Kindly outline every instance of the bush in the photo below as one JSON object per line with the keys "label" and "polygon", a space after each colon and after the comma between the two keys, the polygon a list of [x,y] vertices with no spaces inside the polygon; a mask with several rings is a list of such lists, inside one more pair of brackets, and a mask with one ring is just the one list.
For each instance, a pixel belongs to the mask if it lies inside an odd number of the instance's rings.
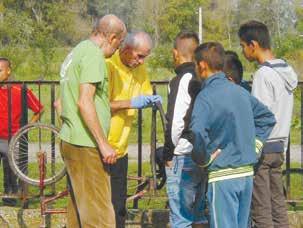
{"label": "bush", "polygon": [[170,70],[172,70],[174,67],[172,53],[172,45],[168,43],[164,43],[166,44],[160,44],[155,48],[152,51],[152,53],[148,61],[148,63],[149,67],[154,68],[166,68]]}

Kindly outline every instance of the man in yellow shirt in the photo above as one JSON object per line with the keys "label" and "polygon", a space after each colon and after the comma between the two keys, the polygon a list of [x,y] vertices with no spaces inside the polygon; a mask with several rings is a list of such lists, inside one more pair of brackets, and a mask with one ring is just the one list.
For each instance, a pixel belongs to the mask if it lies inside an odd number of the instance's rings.
{"label": "man in yellow shirt", "polygon": [[144,32],[134,32],[127,35],[121,47],[111,58],[106,61],[108,69],[109,79],[109,93],[111,112],[112,115],[108,140],[112,147],[116,150],[118,158],[116,164],[111,166],[111,175],[112,201],[115,211],[117,228],[125,227],[127,188],[127,176],[128,158],[127,154],[128,140],[130,133],[136,110],[150,106],[155,102],[161,101],[161,97],[157,95],[152,96],[152,88],[147,74],[146,67],[144,63],[145,59],[150,53],[152,46],[152,41],[149,35]]}

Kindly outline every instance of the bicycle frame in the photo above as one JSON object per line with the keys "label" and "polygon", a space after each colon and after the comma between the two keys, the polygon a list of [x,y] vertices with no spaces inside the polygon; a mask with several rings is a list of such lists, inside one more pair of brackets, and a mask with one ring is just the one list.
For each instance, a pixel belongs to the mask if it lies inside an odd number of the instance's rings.
{"label": "bicycle frame", "polygon": [[46,161],[45,153],[41,150],[38,155],[39,163],[39,173],[40,181],[39,185],[40,191],[40,206],[41,212],[42,222],[40,226],[41,228],[45,228],[46,226],[46,216],[49,214],[54,214],[65,213],[68,211],[65,209],[48,209],[47,205],[52,202],[60,198],[64,197],[68,195],[68,190],[63,191],[52,197],[45,197],[44,193],[45,185],[44,181],[45,177],[45,173]]}
{"label": "bicycle frame", "polygon": [[[65,173],[65,169],[59,168],[58,173],[54,174],[55,150],[55,139],[58,135],[59,129],[54,126],[41,123],[35,123],[33,124],[29,124],[21,128],[12,139],[10,144],[9,151],[10,151],[9,162],[17,176],[26,184],[30,184],[34,186],[38,186],[39,188],[40,207],[42,220],[40,227],[46,227],[46,223],[47,215],[63,213],[67,213],[67,209],[50,209],[48,205],[56,200],[68,196],[68,189],[65,190],[57,194],[53,191],[53,196],[45,196],[45,190],[47,185],[52,185],[63,177]],[[147,177],[138,175],[137,177],[133,176],[128,176],[127,179],[130,180],[137,181],[136,192],[133,194],[127,197],[127,202],[132,201],[136,202],[139,199],[143,197],[147,194],[151,196],[155,196],[157,190],[161,188],[165,182],[165,178],[160,175],[156,167],[157,163],[155,162],[156,146],[156,117],[157,111],[159,111],[164,131],[165,129],[165,118],[162,106],[161,106],[160,102],[153,107],[152,115],[153,115],[152,119],[154,123],[152,123],[152,131],[153,131],[151,143],[151,158],[152,175]],[[51,141],[49,141],[51,150],[43,148],[39,145],[39,150],[31,150],[37,159],[35,164],[39,172],[38,176],[30,176],[19,167],[18,157],[20,153],[20,147],[24,142],[26,146],[29,144],[27,136],[28,132],[38,130],[38,139],[40,144],[42,139],[41,130],[48,132],[46,133],[50,133]],[[47,168],[49,155],[52,161],[51,165],[52,175],[56,175],[56,178],[48,176]],[[28,157],[29,150],[27,146],[26,149],[21,151]],[[24,139],[23,135],[27,135]],[[142,165],[139,160],[140,167]],[[24,196],[24,200],[28,199]],[[60,152],[57,149],[56,152]]]}

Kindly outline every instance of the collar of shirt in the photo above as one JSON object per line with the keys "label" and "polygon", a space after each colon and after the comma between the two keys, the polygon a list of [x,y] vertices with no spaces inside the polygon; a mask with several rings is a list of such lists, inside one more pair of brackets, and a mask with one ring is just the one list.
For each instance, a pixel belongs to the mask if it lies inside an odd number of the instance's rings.
{"label": "collar of shirt", "polygon": [[205,88],[206,87],[215,81],[218,80],[226,79],[227,81],[227,79],[224,73],[223,72],[219,72],[217,73],[216,73],[210,76],[206,79],[202,85],[202,88]]}
{"label": "collar of shirt", "polygon": [[182,75],[188,72],[193,71],[194,73],[195,69],[195,63],[191,62],[186,62],[180,65],[175,68],[175,73],[178,75]]}

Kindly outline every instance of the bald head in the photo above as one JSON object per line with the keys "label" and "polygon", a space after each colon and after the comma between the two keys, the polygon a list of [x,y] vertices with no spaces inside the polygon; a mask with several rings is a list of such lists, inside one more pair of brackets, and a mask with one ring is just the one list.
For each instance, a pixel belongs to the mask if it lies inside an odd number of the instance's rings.
{"label": "bald head", "polygon": [[112,14],[108,14],[110,15],[106,15],[100,18],[96,21],[93,29],[93,33],[102,33],[105,35],[113,34],[120,35],[126,33],[126,27],[123,21],[116,16]]}
{"label": "bald head", "polygon": [[183,60],[184,61],[189,62],[193,61],[194,50],[198,47],[199,43],[199,39],[196,33],[192,32],[180,32],[175,39],[174,45],[175,55],[179,55],[178,56],[174,56],[176,59],[176,57]]}
{"label": "bald head", "polygon": [[116,50],[120,45],[124,38],[126,34],[126,27],[123,21],[118,18],[117,16],[110,14],[104,16],[96,21],[90,39],[94,42],[102,49],[103,53],[106,58],[110,57]]}

